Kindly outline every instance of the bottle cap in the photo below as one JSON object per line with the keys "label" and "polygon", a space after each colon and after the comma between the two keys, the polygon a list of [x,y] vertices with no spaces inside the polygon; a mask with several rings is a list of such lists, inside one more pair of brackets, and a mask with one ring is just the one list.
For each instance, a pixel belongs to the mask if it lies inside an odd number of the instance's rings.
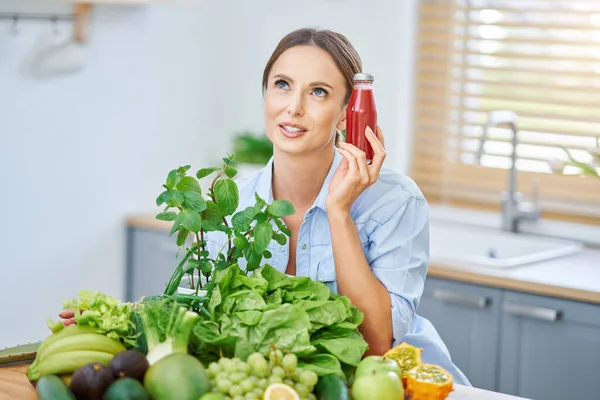
{"label": "bottle cap", "polygon": [[356,73],[353,78],[354,78],[355,81],[374,81],[374,75],[369,73]]}

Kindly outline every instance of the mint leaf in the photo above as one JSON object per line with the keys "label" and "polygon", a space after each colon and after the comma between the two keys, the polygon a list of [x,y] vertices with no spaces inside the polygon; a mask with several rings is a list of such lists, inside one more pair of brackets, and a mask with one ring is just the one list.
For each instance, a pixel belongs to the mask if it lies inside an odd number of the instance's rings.
{"label": "mint leaf", "polygon": [[180,192],[173,190],[168,190],[164,195],[163,193],[163,198],[169,207],[171,207],[175,208],[180,207],[183,203],[183,196]]}
{"label": "mint leaf", "polygon": [[232,224],[234,229],[239,232],[245,232],[250,229],[250,225],[253,219],[254,211],[252,207],[247,207],[247,208],[234,214],[232,218]]}
{"label": "mint leaf", "polygon": [[286,216],[293,215],[295,211],[294,207],[290,201],[284,200],[275,200],[273,203],[267,206],[267,212],[271,214],[272,216],[280,218]]}
{"label": "mint leaf", "polygon": [[176,189],[181,192],[192,191],[201,193],[201,189],[199,184],[198,181],[194,178],[190,176],[186,176],[181,179],[181,181],[177,184]]}
{"label": "mint leaf", "polygon": [[156,205],[159,206],[165,203],[165,196],[167,195],[167,191],[164,191],[157,197],[156,201]]}
{"label": "mint leaf", "polygon": [[193,191],[187,191],[182,193],[184,200],[184,206],[197,212],[202,212],[207,208],[206,201],[199,192]]}
{"label": "mint leaf", "polygon": [[206,231],[219,231],[223,230],[222,227],[222,223],[219,221],[215,222],[215,221],[210,219],[206,219],[202,221],[202,229]]}
{"label": "mint leaf", "polygon": [[226,166],[225,169],[225,173],[229,178],[233,178],[238,172],[236,169],[229,166]]}
{"label": "mint leaf", "polygon": [[189,232],[187,229],[183,228],[181,228],[178,233],[177,240],[177,244],[178,246],[182,246],[184,244]]}
{"label": "mint leaf", "polygon": [[260,212],[256,214],[254,218],[258,223],[261,223],[267,221],[269,217],[268,216],[268,215],[262,212]]}
{"label": "mint leaf", "polygon": [[186,209],[181,212],[182,215],[182,219],[181,223],[187,230],[192,232],[196,232],[200,231],[201,227],[201,223],[202,223],[200,215],[198,212],[191,209]]}
{"label": "mint leaf", "polygon": [[263,257],[266,259],[268,259],[272,258],[272,253],[270,251],[266,250],[263,253]]}
{"label": "mint leaf", "polygon": [[247,246],[248,242],[247,238],[244,235],[234,236],[233,243],[234,247],[239,249],[242,250]]}
{"label": "mint leaf", "polygon": [[249,271],[253,271],[259,267],[260,266],[260,262],[262,259],[262,255],[258,252],[255,250],[254,245],[250,245],[252,246],[247,246],[244,250],[244,255],[246,259],[247,263],[246,269]]}
{"label": "mint leaf", "polygon": [[222,159],[226,166],[231,166],[235,164],[234,157],[235,156],[231,156],[231,157],[222,158]]}
{"label": "mint leaf", "polygon": [[290,236],[291,236],[291,231],[287,228],[285,224],[282,220],[275,218],[274,221],[280,231],[284,233],[285,235]]}
{"label": "mint leaf", "polygon": [[267,221],[257,223],[254,229],[254,250],[258,253],[263,253],[268,246],[273,236],[273,232],[272,225]]}
{"label": "mint leaf", "polygon": [[156,219],[158,220],[167,221],[174,221],[177,215],[177,213],[173,212],[164,212],[156,215]]}
{"label": "mint leaf", "polygon": [[207,274],[211,272],[213,267],[212,268],[212,264],[207,260],[201,260],[200,262],[201,270],[203,274]]}
{"label": "mint leaf", "polygon": [[285,235],[281,233],[277,232],[276,232],[274,233],[273,234],[273,238],[277,243],[281,245],[285,245],[287,241],[287,239]]}
{"label": "mint leaf", "polygon": [[185,273],[193,273],[196,268],[200,266],[200,262],[196,259],[192,258],[190,258],[187,263],[187,267],[185,271]]}
{"label": "mint leaf", "polygon": [[167,178],[166,182],[166,186],[168,189],[172,189],[175,187],[177,179],[177,170],[171,170],[168,175]]}
{"label": "mint leaf", "polygon": [[223,216],[221,211],[217,205],[216,205],[213,201],[210,200],[206,201],[206,209],[202,212],[203,220],[209,220],[217,224],[222,220]]}
{"label": "mint leaf", "polygon": [[185,173],[192,167],[189,165],[185,165],[187,166],[181,166],[177,169],[177,173],[183,175],[187,174]]}
{"label": "mint leaf", "polygon": [[203,168],[199,170],[198,170],[196,175],[198,179],[201,179],[213,173],[214,172],[219,170],[219,168],[211,167],[207,168]]}
{"label": "mint leaf", "polygon": [[239,197],[238,188],[236,184],[233,180],[229,179],[224,179],[216,181],[214,188],[214,195],[215,201],[218,206],[225,216],[233,214],[237,208],[239,203]]}
{"label": "mint leaf", "polygon": [[174,233],[180,229],[182,220],[183,218],[181,211],[176,217],[174,221],[174,223],[170,231],[169,236],[173,235],[173,233]]}

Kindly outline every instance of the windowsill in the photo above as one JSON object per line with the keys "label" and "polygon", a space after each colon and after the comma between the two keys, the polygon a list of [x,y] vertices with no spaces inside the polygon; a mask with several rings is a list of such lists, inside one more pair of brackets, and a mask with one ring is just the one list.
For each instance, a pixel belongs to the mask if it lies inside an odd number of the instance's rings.
{"label": "windowsill", "polygon": [[[533,222],[526,221],[521,224],[520,232],[524,233],[582,242],[585,246],[596,248],[600,248],[600,226],[543,219]],[[430,204],[430,219],[436,220],[466,224],[479,226],[500,229],[501,225],[501,217],[500,213],[448,206],[444,205]]]}

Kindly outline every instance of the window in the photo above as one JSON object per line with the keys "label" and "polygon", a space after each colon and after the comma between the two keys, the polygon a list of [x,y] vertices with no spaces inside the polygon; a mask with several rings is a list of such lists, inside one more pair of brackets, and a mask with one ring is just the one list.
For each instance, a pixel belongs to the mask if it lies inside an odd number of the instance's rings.
{"label": "window", "polygon": [[507,189],[512,150],[512,132],[507,124],[492,125],[487,131],[487,139],[483,140],[483,128],[493,110],[511,110],[517,115],[518,144],[516,148],[517,188],[527,197],[537,190],[537,196],[546,216],[600,223],[600,179],[590,176],[582,176],[579,169],[567,166],[562,175],[553,173],[549,161],[555,159],[569,160],[566,150],[579,162],[593,163],[592,151],[600,150],[600,1],[516,0],[421,0],[416,69],[414,136],[411,174],[430,201],[469,206],[498,209],[502,191]]}

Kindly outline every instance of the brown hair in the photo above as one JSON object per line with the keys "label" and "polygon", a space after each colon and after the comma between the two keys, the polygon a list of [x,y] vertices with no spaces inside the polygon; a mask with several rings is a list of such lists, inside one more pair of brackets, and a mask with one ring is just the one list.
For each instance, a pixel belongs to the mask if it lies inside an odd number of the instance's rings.
{"label": "brown hair", "polygon": [[[309,45],[318,47],[324,50],[331,55],[336,65],[344,77],[347,89],[343,104],[347,104],[350,98],[354,84],[353,78],[356,73],[362,72],[362,62],[358,53],[348,39],[341,34],[330,30],[319,30],[311,28],[303,28],[291,32],[281,39],[268,61],[263,72],[262,86],[263,92],[267,89],[268,78],[273,65],[283,52],[293,47],[301,45]],[[341,136],[338,130],[336,138],[336,146]]]}

